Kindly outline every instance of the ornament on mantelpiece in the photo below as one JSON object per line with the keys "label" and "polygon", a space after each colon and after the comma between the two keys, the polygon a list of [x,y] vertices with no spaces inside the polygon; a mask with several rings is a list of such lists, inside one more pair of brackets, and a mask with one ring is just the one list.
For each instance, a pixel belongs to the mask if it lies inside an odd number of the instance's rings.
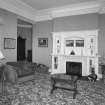
{"label": "ornament on mantelpiece", "polygon": [[58,38],[57,43],[57,54],[60,53],[60,40]]}
{"label": "ornament on mantelpiece", "polygon": [[93,38],[91,38],[91,43],[93,43]]}
{"label": "ornament on mantelpiece", "polygon": [[93,50],[91,48],[91,55],[93,55]]}
{"label": "ornament on mantelpiece", "polygon": [[57,53],[60,53],[60,46],[58,44],[57,49]]}
{"label": "ornament on mantelpiece", "polygon": [[57,43],[59,43],[59,40],[57,40]]}
{"label": "ornament on mantelpiece", "polygon": [[58,67],[58,57],[54,57],[54,69],[57,69]]}
{"label": "ornament on mantelpiece", "polygon": [[75,52],[72,50],[70,54],[73,55],[75,55]]}

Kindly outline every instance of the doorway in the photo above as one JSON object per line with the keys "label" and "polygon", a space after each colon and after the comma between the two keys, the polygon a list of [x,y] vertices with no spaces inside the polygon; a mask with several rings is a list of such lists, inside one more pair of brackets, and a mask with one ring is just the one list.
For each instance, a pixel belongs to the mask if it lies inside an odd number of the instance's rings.
{"label": "doorway", "polygon": [[17,61],[23,60],[27,61],[26,60],[30,62],[32,62],[32,24],[20,19],[18,19],[17,24],[18,24],[17,27]]}
{"label": "doorway", "polygon": [[23,37],[18,36],[17,41],[17,60],[20,61],[25,60],[26,59],[25,50],[26,46],[25,45],[26,39],[22,38]]}

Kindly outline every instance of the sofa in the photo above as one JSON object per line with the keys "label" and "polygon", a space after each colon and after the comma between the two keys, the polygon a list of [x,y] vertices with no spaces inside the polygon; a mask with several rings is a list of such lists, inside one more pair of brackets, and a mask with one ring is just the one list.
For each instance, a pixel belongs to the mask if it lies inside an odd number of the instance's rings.
{"label": "sofa", "polygon": [[5,64],[3,64],[0,68],[0,82],[5,75],[5,81],[9,82],[10,83],[15,84],[17,82],[23,82],[34,79],[35,76],[33,75],[37,72],[39,73],[37,74],[42,73],[48,73],[48,69],[50,69],[48,67],[42,64],[35,63],[22,61],[18,61],[20,62],[8,62]]}
{"label": "sofa", "polygon": [[46,73],[48,73],[48,69],[50,69],[45,65],[36,63],[21,61],[17,61],[19,62],[7,62],[6,64],[11,66],[16,70],[18,77],[22,77],[32,75],[34,75],[35,72]]}

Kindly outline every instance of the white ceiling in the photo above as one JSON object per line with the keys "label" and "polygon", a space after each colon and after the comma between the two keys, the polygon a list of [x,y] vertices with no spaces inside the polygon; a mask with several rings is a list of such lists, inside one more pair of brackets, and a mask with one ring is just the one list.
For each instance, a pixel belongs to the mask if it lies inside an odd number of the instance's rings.
{"label": "white ceiling", "polygon": [[97,1],[101,1],[99,0],[20,0],[23,2],[27,4],[33,8],[37,10],[39,10],[46,9],[59,7],[73,4],[78,3],[84,2]]}

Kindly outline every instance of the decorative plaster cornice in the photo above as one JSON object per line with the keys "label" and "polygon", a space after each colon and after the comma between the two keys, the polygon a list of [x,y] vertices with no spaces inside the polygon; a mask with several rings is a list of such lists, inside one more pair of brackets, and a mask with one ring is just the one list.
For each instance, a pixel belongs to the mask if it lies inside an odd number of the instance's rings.
{"label": "decorative plaster cornice", "polygon": [[86,14],[91,13],[97,13],[98,12],[100,7],[100,3],[98,2],[87,2],[83,3],[75,4],[63,7],[57,9],[52,11],[53,16],[54,18],[57,17],[71,16],[74,15]]}
{"label": "decorative plaster cornice", "polygon": [[41,21],[50,20],[54,18],[62,17],[67,16],[78,15],[92,13],[99,13],[102,7],[103,2],[93,1],[95,2],[87,2],[76,4],[69,5],[61,7],[56,8],[52,8],[43,10],[37,11],[36,16],[36,21]]}
{"label": "decorative plaster cornice", "polygon": [[37,11],[36,14],[36,19],[35,17],[36,21],[43,21],[48,20],[52,20],[52,12],[49,10],[44,10],[40,11]]}
{"label": "decorative plaster cornice", "polygon": [[35,24],[36,23],[35,19],[34,21],[25,17],[21,16],[17,16],[17,19],[23,20],[30,23]]}
{"label": "decorative plaster cornice", "polygon": [[23,2],[19,0],[0,0],[0,8],[2,8],[12,12],[16,14],[24,17],[31,20],[31,21],[35,22],[48,20],[52,20],[54,18],[67,16],[78,15],[82,14],[95,13],[105,13],[105,2],[101,1],[100,2],[98,1],[87,2],[76,4],[69,5],[61,7],[56,8],[52,8],[43,10],[36,10],[31,7]]}
{"label": "decorative plaster cornice", "polygon": [[0,8],[7,10],[16,14],[27,18],[31,20],[35,21],[35,19],[36,13],[35,15],[36,11],[36,10],[27,5],[19,0],[0,0]]}

